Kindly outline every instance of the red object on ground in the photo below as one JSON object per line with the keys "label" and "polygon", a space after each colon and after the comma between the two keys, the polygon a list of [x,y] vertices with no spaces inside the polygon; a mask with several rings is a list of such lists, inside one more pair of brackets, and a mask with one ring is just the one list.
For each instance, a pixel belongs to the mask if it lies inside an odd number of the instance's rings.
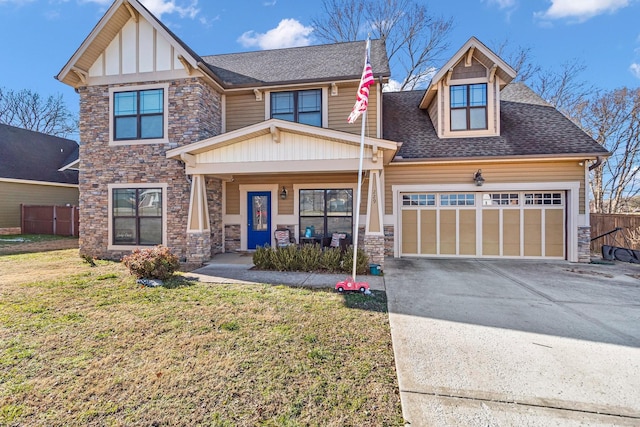
{"label": "red object on ground", "polygon": [[338,292],[353,291],[358,291],[363,293],[368,290],[369,290],[369,286],[367,282],[355,282],[352,277],[348,277],[346,280],[336,283],[335,288]]}

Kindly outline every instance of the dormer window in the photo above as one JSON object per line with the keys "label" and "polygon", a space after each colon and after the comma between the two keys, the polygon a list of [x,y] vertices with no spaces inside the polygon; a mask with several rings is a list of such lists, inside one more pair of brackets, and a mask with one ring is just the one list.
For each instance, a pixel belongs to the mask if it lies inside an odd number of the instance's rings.
{"label": "dormer window", "polygon": [[451,131],[478,130],[487,129],[487,84],[476,84],[458,85],[450,86],[450,97]]}

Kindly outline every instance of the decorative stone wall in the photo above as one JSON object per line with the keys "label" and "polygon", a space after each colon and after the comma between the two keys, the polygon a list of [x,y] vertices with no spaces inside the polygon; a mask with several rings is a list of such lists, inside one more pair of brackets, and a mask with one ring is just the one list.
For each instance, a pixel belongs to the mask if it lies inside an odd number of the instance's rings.
{"label": "decorative stone wall", "polygon": [[589,263],[591,260],[591,252],[590,248],[591,230],[590,226],[582,226],[578,228],[578,262],[583,263]]}
{"label": "decorative stone wall", "polygon": [[224,239],[225,237],[224,246],[224,252],[235,252],[240,251],[241,247],[241,226],[238,224],[225,224],[224,229]]}
{"label": "decorative stone wall", "polygon": [[378,235],[366,235],[364,238],[364,252],[368,255],[370,264],[371,263],[379,264],[383,269],[384,265],[385,248],[384,243],[384,236]]}
{"label": "decorative stone wall", "polygon": [[[79,179],[80,201],[80,253],[98,258],[119,259],[131,251],[108,250],[108,184],[129,184],[133,187],[138,183],[167,183],[166,196],[168,209],[166,213],[167,245],[180,259],[186,259],[189,250],[186,235],[190,189],[190,185],[184,173],[184,166],[180,161],[167,159],[165,154],[168,149],[188,144],[219,134],[221,129],[221,96],[198,77],[169,81],[168,96],[168,144],[109,145],[109,87],[120,87],[126,90],[127,85],[107,85],[84,87],[78,90],[80,97],[80,170]],[[213,230],[221,230],[221,216],[214,213],[211,217]],[[165,83],[153,81],[144,84]]]}
{"label": "decorative stone wall", "polygon": [[384,255],[390,257],[394,257],[394,241],[395,237],[394,226],[384,225]]}
{"label": "decorative stone wall", "polygon": [[189,232],[186,234],[187,240],[186,258],[189,263],[202,263],[211,258],[211,234],[208,232]]}

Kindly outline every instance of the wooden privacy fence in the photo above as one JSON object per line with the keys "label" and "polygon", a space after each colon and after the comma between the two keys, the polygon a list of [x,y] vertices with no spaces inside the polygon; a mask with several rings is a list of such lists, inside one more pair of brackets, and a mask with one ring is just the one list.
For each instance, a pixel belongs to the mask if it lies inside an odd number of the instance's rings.
{"label": "wooden privacy fence", "polygon": [[79,236],[79,208],[76,206],[51,206],[21,205],[21,217],[22,233],[27,234],[44,234],[66,236]]}
{"label": "wooden privacy fence", "polygon": [[591,239],[611,231],[619,227],[621,230],[591,242],[591,253],[600,253],[603,245],[626,247],[630,249],[640,249],[640,215],[636,214],[602,214],[590,213],[591,231]]}

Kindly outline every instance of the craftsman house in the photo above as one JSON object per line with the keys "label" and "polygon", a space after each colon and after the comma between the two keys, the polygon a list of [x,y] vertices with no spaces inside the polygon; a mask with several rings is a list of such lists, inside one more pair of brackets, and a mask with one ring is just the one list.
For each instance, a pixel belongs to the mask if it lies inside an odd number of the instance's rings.
{"label": "craftsman house", "polygon": [[74,141],[0,123],[0,234],[21,234],[22,228],[21,205],[78,205],[78,144]]}
{"label": "craftsman house", "polygon": [[[355,236],[374,262],[382,263],[384,256],[508,257],[588,260],[589,232],[587,177],[589,166],[607,152],[524,85],[511,83],[516,76],[512,68],[475,38],[471,38],[436,75],[426,91],[381,93],[391,74],[383,41],[371,41],[371,63],[376,83],[371,86],[365,125],[362,204],[356,207],[361,123],[348,124],[364,63],[365,41],[200,57],[136,0],[116,0],[56,77],[80,94],[80,159],[81,253],[115,259],[140,246],[166,244],[183,259],[202,262],[217,252],[247,250],[273,243],[276,228],[289,227],[296,242],[313,241],[339,233]],[[356,214],[362,227],[354,231]]]}

